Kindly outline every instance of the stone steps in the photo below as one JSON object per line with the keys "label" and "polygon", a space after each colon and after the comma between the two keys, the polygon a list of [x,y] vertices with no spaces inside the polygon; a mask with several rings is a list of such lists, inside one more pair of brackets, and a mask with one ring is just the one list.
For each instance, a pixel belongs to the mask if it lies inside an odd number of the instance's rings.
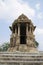
{"label": "stone steps", "polygon": [[29,53],[17,52],[13,53],[9,52],[0,52],[0,63],[43,63],[43,53]]}

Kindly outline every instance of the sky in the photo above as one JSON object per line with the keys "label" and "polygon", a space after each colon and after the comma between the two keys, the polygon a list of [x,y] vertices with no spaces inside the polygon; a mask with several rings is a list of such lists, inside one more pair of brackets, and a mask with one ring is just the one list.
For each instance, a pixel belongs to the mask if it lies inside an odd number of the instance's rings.
{"label": "sky", "polygon": [[1,45],[5,42],[9,42],[10,40],[11,31],[10,31],[9,27],[15,19],[17,19],[19,15],[23,14],[22,13],[26,15],[29,19],[31,19],[33,23],[36,27],[36,30],[34,32],[36,41],[40,44],[39,45],[38,50],[43,51],[43,0],[0,0],[0,45]]}

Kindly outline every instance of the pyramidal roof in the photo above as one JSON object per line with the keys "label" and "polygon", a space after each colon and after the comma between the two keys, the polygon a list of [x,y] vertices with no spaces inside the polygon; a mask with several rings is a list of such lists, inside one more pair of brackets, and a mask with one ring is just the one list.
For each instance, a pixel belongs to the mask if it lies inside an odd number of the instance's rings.
{"label": "pyramidal roof", "polygon": [[25,23],[30,23],[28,22],[33,23],[31,21],[26,15],[22,14],[13,22],[13,26],[15,23],[20,23],[24,22]]}
{"label": "pyramidal roof", "polygon": [[28,17],[26,15],[22,14],[17,18],[20,19],[28,19]]}

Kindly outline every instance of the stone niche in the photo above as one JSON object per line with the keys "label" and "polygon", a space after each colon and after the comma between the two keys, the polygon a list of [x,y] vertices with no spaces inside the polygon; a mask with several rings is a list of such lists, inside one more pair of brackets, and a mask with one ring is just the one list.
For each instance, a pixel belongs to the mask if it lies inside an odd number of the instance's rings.
{"label": "stone niche", "polygon": [[35,43],[35,35],[33,33],[36,27],[36,25],[35,27],[30,19],[28,19],[28,17],[23,14],[19,16],[12,24],[13,25],[9,27],[12,33],[10,39],[10,46],[8,50],[9,51],[16,51],[29,52],[37,52],[36,46]]}

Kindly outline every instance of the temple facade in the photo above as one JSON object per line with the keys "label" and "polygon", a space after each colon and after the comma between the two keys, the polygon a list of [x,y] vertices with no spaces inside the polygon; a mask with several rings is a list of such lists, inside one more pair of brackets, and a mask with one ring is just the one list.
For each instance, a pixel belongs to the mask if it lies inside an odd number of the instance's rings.
{"label": "temple facade", "polygon": [[22,51],[27,52],[34,52],[32,51],[37,52],[36,46],[35,43],[35,35],[33,34],[36,27],[36,25],[35,27],[30,19],[28,19],[28,17],[23,14],[19,16],[12,24],[12,26],[10,26],[10,29],[12,33],[10,39],[10,46],[9,51],[20,51],[24,52]]}

